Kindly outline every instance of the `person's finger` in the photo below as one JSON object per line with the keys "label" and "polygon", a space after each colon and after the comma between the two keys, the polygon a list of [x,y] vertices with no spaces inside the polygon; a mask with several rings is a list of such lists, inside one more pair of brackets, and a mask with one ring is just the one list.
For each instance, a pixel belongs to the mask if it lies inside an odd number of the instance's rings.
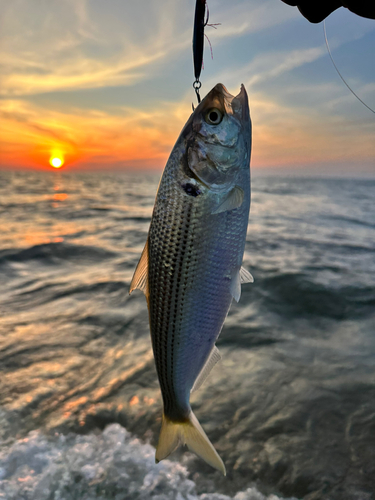
{"label": "person's finger", "polygon": [[327,0],[323,2],[311,0],[300,0],[296,1],[288,0],[281,0],[285,3],[292,6],[297,6],[302,15],[309,21],[312,23],[318,23],[322,21],[332,13],[332,12],[340,7],[346,7],[352,12],[362,17],[373,19],[375,19],[375,2],[367,0]]}

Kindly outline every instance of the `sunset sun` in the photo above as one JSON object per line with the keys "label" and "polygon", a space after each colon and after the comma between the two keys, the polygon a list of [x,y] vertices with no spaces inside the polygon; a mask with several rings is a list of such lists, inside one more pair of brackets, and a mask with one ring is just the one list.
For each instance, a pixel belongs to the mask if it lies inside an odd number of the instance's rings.
{"label": "sunset sun", "polygon": [[61,167],[63,167],[62,166],[64,162],[62,158],[61,157],[53,156],[50,159],[50,165],[55,168],[57,169]]}

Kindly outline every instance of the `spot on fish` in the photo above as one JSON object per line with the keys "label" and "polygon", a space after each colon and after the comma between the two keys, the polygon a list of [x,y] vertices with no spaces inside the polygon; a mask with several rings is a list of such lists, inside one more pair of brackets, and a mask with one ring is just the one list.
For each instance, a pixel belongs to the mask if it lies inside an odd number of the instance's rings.
{"label": "spot on fish", "polygon": [[191,196],[196,197],[201,194],[201,192],[198,186],[190,183],[186,183],[182,185],[182,187],[187,194]]}

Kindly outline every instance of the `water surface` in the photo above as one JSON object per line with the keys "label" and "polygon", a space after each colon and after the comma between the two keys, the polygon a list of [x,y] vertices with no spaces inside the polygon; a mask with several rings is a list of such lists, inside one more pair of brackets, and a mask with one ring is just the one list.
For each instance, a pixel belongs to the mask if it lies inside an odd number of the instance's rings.
{"label": "water surface", "polygon": [[375,181],[268,178],[255,178],[252,188],[252,203],[244,261],[256,283],[243,285],[240,303],[233,305],[218,343],[223,358],[199,391],[192,396],[193,410],[226,464],[228,474],[225,478],[191,454],[181,450],[157,467],[152,461],[161,421],[161,398],[151,351],[146,304],[141,291],[128,295],[130,281],[146,239],[159,175],[135,174],[0,173],[0,178],[0,497],[12,499],[69,499],[178,498],[218,498],[219,493],[238,500],[259,500],[291,497],[307,500],[371,500],[375,489]]}

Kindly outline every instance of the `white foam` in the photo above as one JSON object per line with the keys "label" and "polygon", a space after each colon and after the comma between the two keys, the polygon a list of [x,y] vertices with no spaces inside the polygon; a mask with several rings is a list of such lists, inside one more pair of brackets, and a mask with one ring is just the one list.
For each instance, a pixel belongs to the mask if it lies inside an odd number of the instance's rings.
{"label": "white foam", "polygon": [[[101,434],[79,435],[57,435],[54,439],[48,438],[38,431],[31,432],[27,437],[1,449],[0,454],[0,497],[9,500],[119,500],[129,499],[142,500],[148,499],[159,500],[231,500],[231,497],[214,493],[197,495],[194,482],[188,479],[188,470],[179,463],[167,460],[155,465],[155,450],[150,444],[143,444],[118,424],[111,424]],[[276,495],[265,496],[252,487],[236,494],[233,500],[280,500]]]}

